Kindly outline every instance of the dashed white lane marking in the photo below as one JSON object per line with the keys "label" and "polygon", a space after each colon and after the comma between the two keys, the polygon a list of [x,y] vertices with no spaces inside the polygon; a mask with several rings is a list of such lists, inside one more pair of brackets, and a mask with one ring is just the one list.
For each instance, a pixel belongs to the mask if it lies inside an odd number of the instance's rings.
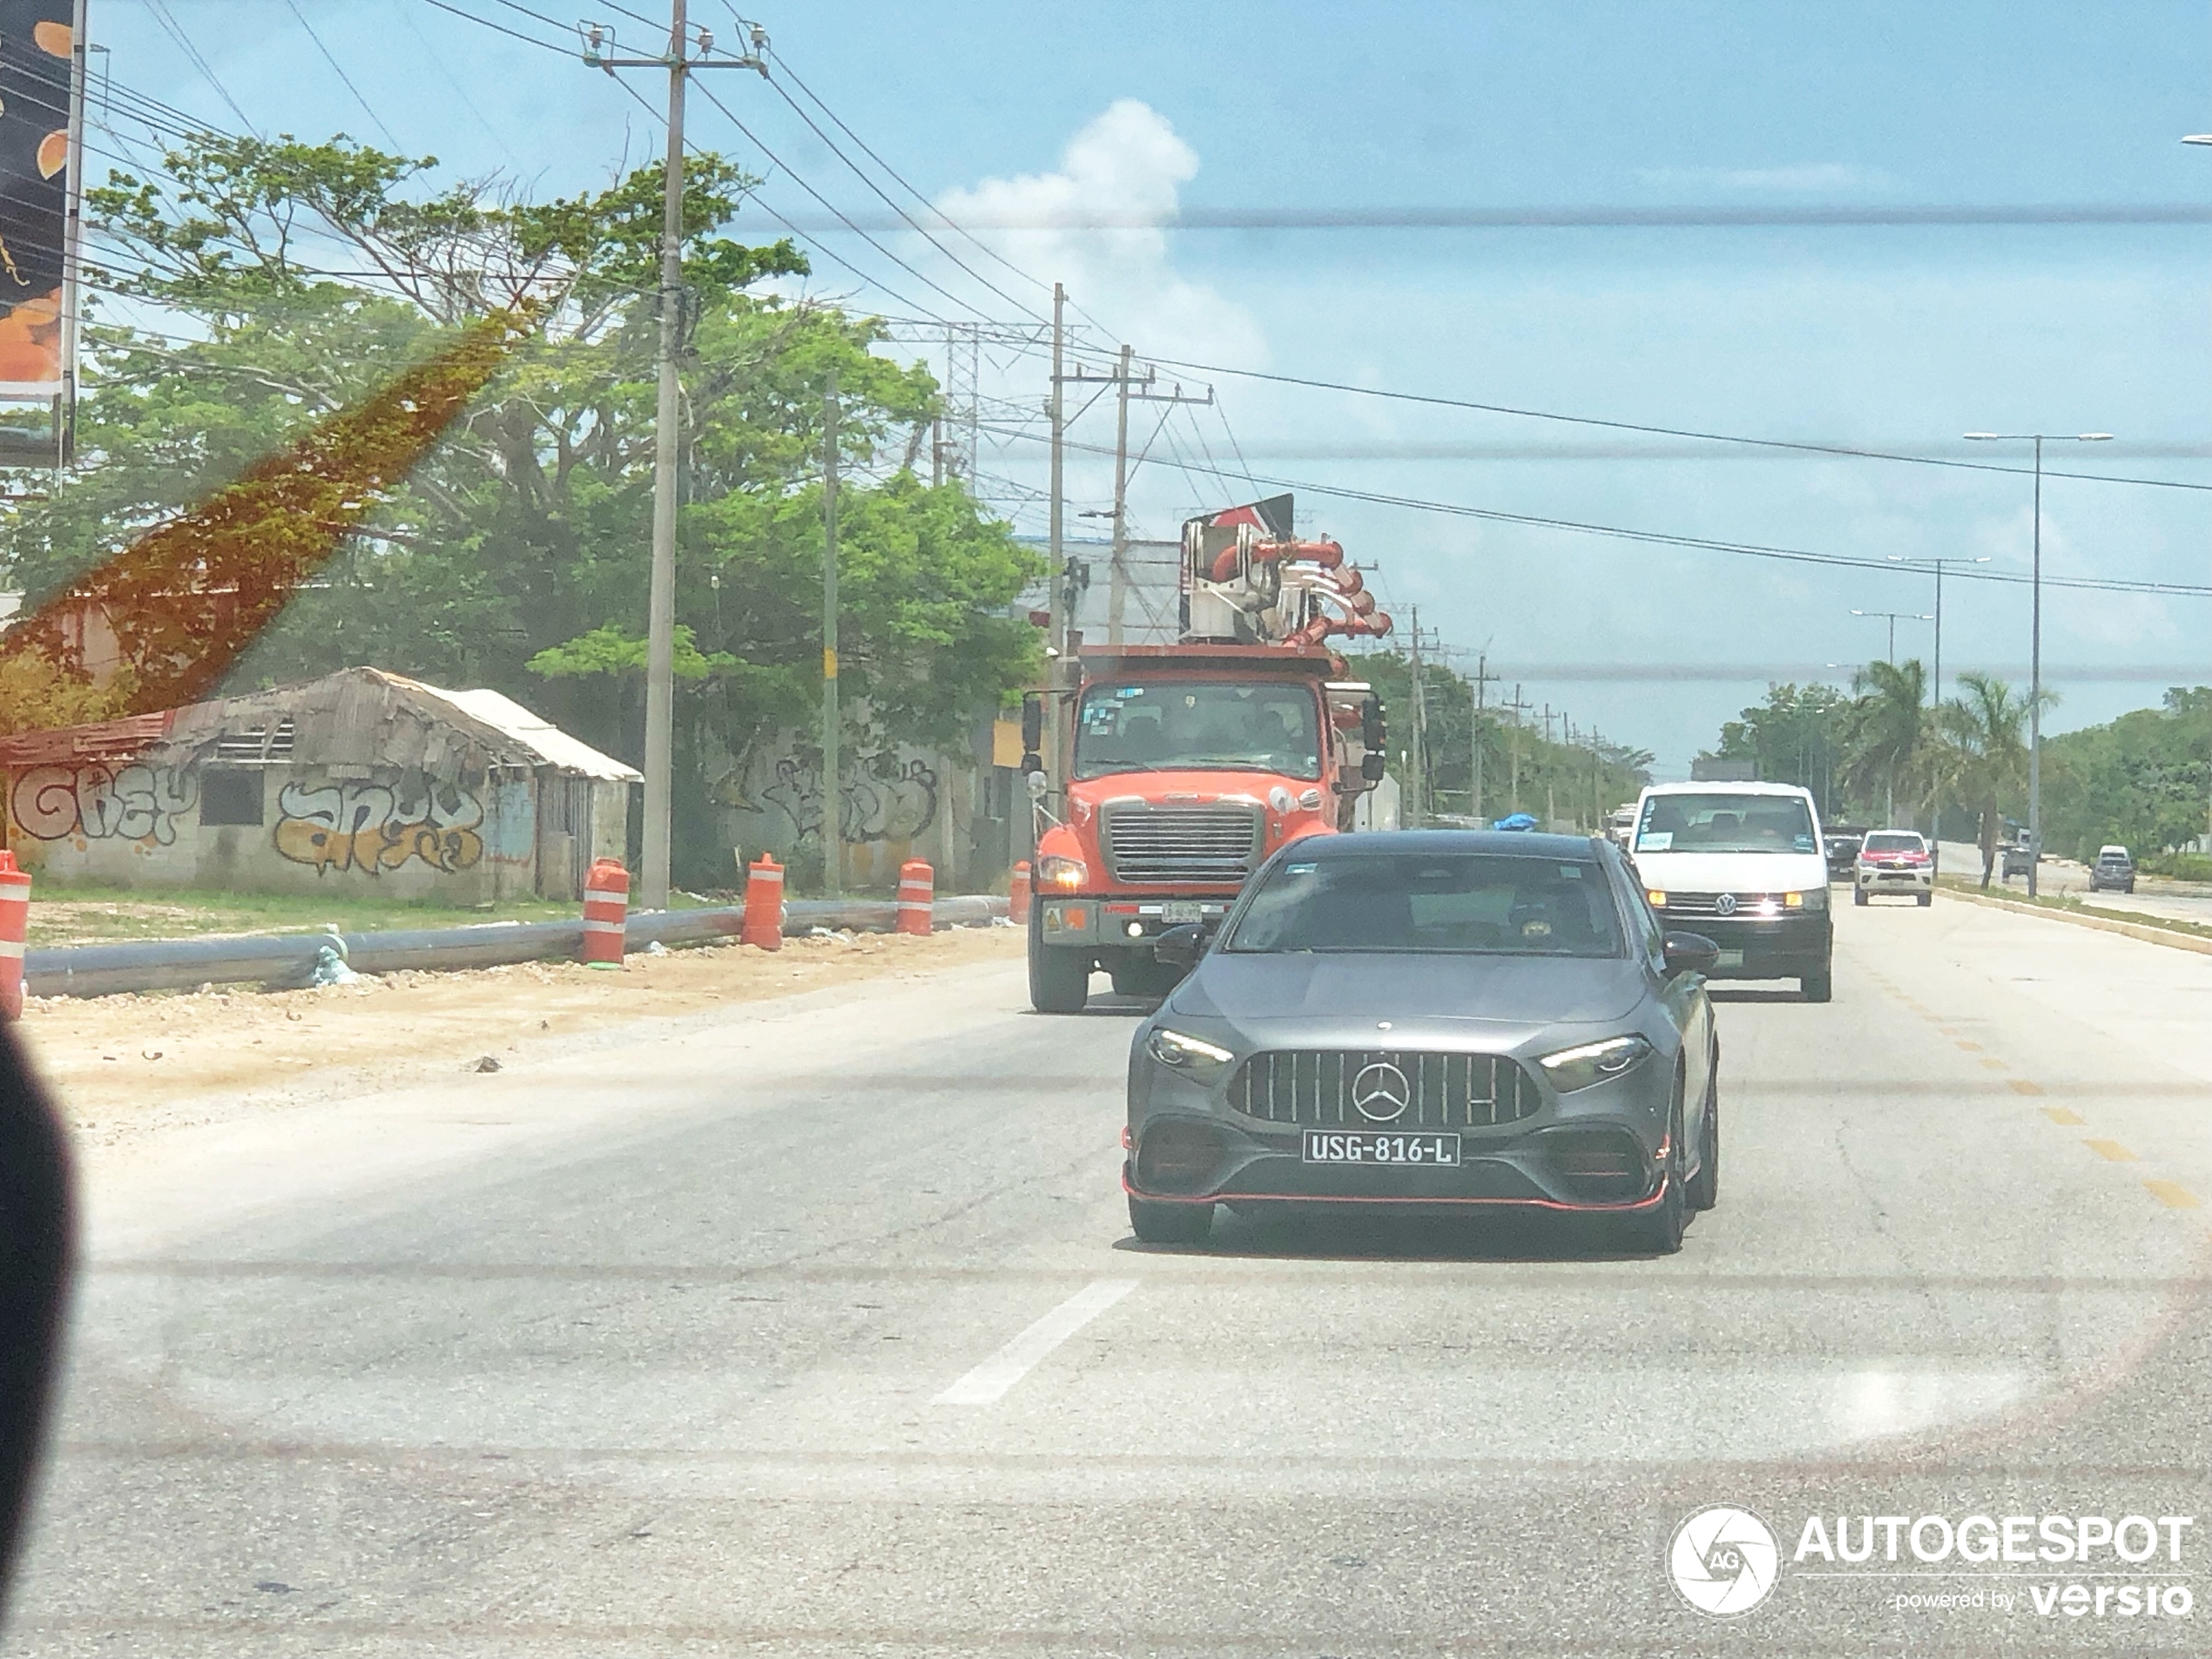
{"label": "dashed white lane marking", "polygon": [[995,1403],[1050,1352],[1136,1286],[1135,1278],[1109,1278],[1093,1282],[1043,1316],[993,1355],[936,1396],[934,1404],[978,1406]]}

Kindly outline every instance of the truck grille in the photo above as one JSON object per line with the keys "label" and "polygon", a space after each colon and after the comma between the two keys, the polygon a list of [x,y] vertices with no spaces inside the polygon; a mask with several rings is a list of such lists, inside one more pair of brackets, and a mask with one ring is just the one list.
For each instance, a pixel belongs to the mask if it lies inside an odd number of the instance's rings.
{"label": "truck grille", "polygon": [[[1529,1117],[1543,1105],[1541,1089],[1514,1060],[1494,1055],[1388,1051],[1293,1050],[1257,1053],[1246,1061],[1229,1084],[1228,1103],[1235,1111],[1267,1122],[1298,1125],[1387,1126],[1395,1129],[1453,1129],[1492,1126]],[[1391,1117],[1386,1099],[1373,1101],[1366,1113],[1354,1102],[1362,1077],[1371,1067],[1394,1067],[1408,1100],[1405,1110]],[[1369,1077],[1369,1085],[1393,1082],[1386,1073]]]}
{"label": "truck grille", "polygon": [[1190,882],[1233,886],[1241,884],[1257,865],[1261,842],[1261,815],[1257,806],[1234,803],[1184,806],[1109,803],[1102,809],[1102,846],[1110,873],[1119,881],[1136,883]]}

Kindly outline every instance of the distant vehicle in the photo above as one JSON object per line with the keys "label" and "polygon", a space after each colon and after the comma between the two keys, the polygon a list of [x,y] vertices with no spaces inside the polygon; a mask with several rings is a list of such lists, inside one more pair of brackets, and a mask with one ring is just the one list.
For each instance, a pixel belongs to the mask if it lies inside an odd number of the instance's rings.
{"label": "distant vehicle", "polygon": [[1632,802],[1616,807],[1607,816],[1606,836],[1625,851],[1630,841],[1635,820],[1636,805]]}
{"label": "distant vehicle", "polygon": [[1858,856],[1865,832],[1858,826],[1840,825],[1824,826],[1823,841],[1831,880],[1851,880],[1854,877]]}
{"label": "distant vehicle", "polygon": [[1910,830],[1874,831],[1865,836],[1854,868],[1854,904],[1865,907],[1876,894],[1892,894],[1914,897],[1923,907],[1932,904],[1932,866],[1928,844],[1921,835]]}
{"label": "distant vehicle", "polygon": [[2024,834],[2020,839],[2005,844],[2000,850],[2001,864],[2000,879],[2008,880],[2016,875],[2026,876],[2037,861]]}
{"label": "distant vehicle", "polygon": [[1806,1001],[1831,1001],[1832,932],[1827,871],[1815,802],[1809,791],[1797,786],[1757,782],[1656,785],[1642,791],[1630,853],[1651,904],[1669,927],[1689,927],[1712,939],[1720,951],[1710,976],[1718,979],[1797,979]]}
{"label": "distant vehicle", "polygon": [[1215,939],[1194,925],[1168,931],[1154,949],[1191,973],[1134,1033],[1128,1077],[1126,1189],[1132,1231],[1144,1242],[1194,1244],[1205,1238],[1218,1202],[1241,1209],[1397,1206],[1397,1212],[1581,1211],[1622,1231],[1634,1249],[1662,1255],[1679,1249],[1687,1213],[1713,1207],[1719,1181],[1718,1040],[1703,975],[1716,952],[1709,938],[1661,930],[1624,856],[1597,837],[1431,831],[1306,838],[1271,856]]}
{"label": "distant vehicle", "polygon": [[2114,844],[2101,846],[2089,873],[2089,887],[2092,892],[2108,890],[2132,894],[2134,887],[2135,870],[2128,850],[2123,846]]}

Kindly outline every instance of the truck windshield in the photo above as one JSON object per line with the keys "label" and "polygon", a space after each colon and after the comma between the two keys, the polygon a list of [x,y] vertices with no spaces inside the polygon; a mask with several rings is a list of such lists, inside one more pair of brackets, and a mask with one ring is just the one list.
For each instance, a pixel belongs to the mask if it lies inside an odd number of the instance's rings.
{"label": "truck windshield", "polygon": [[1085,691],[1079,711],[1074,776],[1086,779],[1122,772],[1186,769],[1244,770],[1318,780],[1322,771],[1318,701],[1311,686],[1304,682],[1150,681],[1096,684]]}
{"label": "truck windshield", "polygon": [[1674,793],[1648,797],[1632,850],[1636,853],[1689,852],[1810,853],[1817,850],[1814,826],[1806,801],[1801,797],[1716,792],[1710,793]]}

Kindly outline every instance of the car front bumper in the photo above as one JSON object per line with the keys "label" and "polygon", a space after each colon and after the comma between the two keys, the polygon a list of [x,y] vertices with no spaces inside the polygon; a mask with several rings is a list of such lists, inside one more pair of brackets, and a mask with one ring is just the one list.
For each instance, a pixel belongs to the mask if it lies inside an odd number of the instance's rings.
{"label": "car front bumper", "polygon": [[1856,878],[1858,886],[1871,895],[1882,893],[1915,894],[1932,891],[1933,878],[1931,866],[1898,867],[1861,867]]}

